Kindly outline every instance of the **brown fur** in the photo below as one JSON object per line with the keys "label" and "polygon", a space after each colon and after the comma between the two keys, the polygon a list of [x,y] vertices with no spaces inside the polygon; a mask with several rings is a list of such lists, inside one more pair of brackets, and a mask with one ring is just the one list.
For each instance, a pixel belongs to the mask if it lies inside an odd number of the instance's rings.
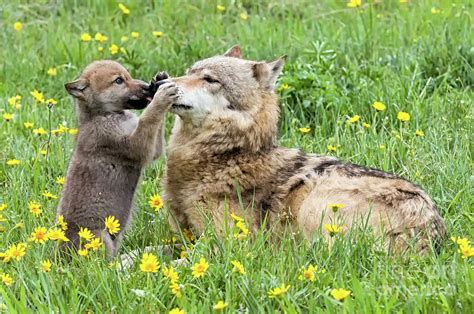
{"label": "brown fur", "polygon": [[[64,191],[58,210],[58,215],[63,215],[68,227],[66,234],[70,241],[67,245],[77,249],[79,245],[78,230],[82,227],[86,227],[103,240],[109,257],[115,256],[124,229],[130,220],[134,193],[143,167],[161,154],[164,145],[163,128],[165,113],[168,107],[177,98],[177,89],[174,83],[164,84],[151,100],[148,83],[132,79],[124,67],[114,61],[98,61],[89,65],[77,80],[65,85],[68,92],[74,97],[79,121],[79,128],[75,148],[69,166]],[[121,224],[121,230],[117,236],[111,236],[105,231],[104,220],[109,215],[115,216]],[[141,108],[150,103],[139,119],[125,108]]]}
{"label": "brown fur", "polygon": [[[283,148],[276,145],[277,124],[279,116],[278,100],[274,90],[275,81],[283,65],[283,58],[270,62],[257,62],[240,59],[240,49],[232,48],[227,54],[200,61],[191,67],[186,76],[173,79],[183,92],[176,106],[172,105],[171,110],[178,115],[170,140],[165,186],[165,197],[171,212],[170,222],[175,228],[182,226],[202,232],[206,222],[203,216],[209,216],[219,230],[223,227],[226,207],[237,214],[245,217],[253,231],[260,227],[265,218],[269,228],[275,233],[288,225],[301,232],[310,240],[323,224],[335,221],[335,214],[327,206],[332,203],[341,203],[345,205],[337,214],[339,222],[346,230],[366,218],[376,233],[389,235],[386,245],[399,251],[408,246],[407,240],[414,241],[418,250],[427,251],[429,238],[438,242],[446,233],[445,225],[433,202],[422,189],[404,179],[382,171],[345,163],[331,157],[306,154],[298,150]],[[244,206],[239,205],[238,188]]]}

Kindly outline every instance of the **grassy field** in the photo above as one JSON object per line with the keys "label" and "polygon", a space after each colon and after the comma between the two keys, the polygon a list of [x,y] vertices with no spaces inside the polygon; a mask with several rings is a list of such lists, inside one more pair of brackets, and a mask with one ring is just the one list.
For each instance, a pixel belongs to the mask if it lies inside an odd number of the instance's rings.
{"label": "grassy field", "polygon": [[[0,251],[4,260],[0,265],[0,310],[11,313],[90,312],[118,313],[183,311],[187,313],[210,312],[219,301],[225,302],[223,310],[230,313],[286,312],[429,313],[470,313],[474,307],[474,258],[465,256],[453,241],[447,239],[438,255],[391,257],[379,249],[368,232],[354,232],[346,236],[337,235],[332,248],[319,236],[310,245],[292,236],[283,237],[279,246],[267,244],[268,234],[262,231],[253,240],[217,239],[211,227],[194,244],[180,235],[172,235],[168,229],[166,207],[156,211],[148,204],[151,197],[162,192],[161,179],[165,165],[165,157],[147,168],[137,193],[135,219],[124,240],[121,253],[174,241],[186,243],[187,253],[188,264],[175,267],[179,280],[162,271],[172,257],[156,251],[161,268],[155,273],[144,273],[140,268],[141,254],[132,267],[124,270],[104,260],[102,250],[90,251],[88,256],[76,256],[70,263],[55,258],[56,241],[48,240],[44,244],[28,241],[35,228],[55,227],[55,214],[64,175],[73,146],[76,123],[71,99],[62,85],[75,78],[83,67],[93,60],[107,58],[121,61],[134,76],[147,80],[160,69],[179,76],[196,60],[221,53],[237,42],[248,59],[271,59],[288,53],[289,59],[279,83],[282,112],[280,126],[281,144],[311,152],[335,155],[345,160],[397,173],[423,186],[438,204],[451,236],[474,239],[474,198],[473,149],[474,119],[473,92],[474,78],[473,5],[467,1],[362,1],[362,7],[348,7],[346,2],[325,0],[266,1],[124,1],[125,8],[110,0],[22,1],[3,1],[0,7],[0,194]],[[191,267],[203,257],[209,266],[203,277],[195,279]],[[337,287],[352,293],[338,302],[331,293]],[[30,202],[37,202],[42,212],[35,215],[29,208]],[[240,261],[246,274],[237,272],[231,261]],[[396,118],[399,112],[408,112],[410,119],[404,122]],[[372,106],[375,101],[384,103],[386,110],[378,111]],[[43,271],[45,260],[51,260],[51,271]],[[51,98],[58,102],[52,106],[47,105]],[[174,119],[169,114],[168,131]],[[271,290],[283,286],[282,292]]]}

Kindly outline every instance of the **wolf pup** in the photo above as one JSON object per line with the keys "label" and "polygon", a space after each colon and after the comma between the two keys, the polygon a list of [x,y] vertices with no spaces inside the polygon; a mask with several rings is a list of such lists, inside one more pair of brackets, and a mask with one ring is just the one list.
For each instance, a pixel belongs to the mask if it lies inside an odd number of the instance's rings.
{"label": "wolf pup", "polygon": [[[68,170],[64,189],[58,210],[58,215],[63,215],[68,225],[66,235],[70,241],[67,246],[79,249],[80,239],[78,235],[80,228],[89,228],[95,236],[100,237],[104,243],[109,258],[116,256],[123,230],[130,220],[134,193],[143,167],[162,153],[164,144],[163,135],[165,113],[170,105],[177,100],[177,88],[175,83],[168,82],[163,84],[155,95],[156,87],[132,78],[126,69],[117,62],[104,60],[94,62],[87,66],[78,79],[65,85],[67,92],[73,96],[78,117],[79,129],[74,151]],[[113,216],[120,221],[121,229],[118,234],[112,235],[105,231],[104,221],[107,216]],[[142,109],[147,107],[139,119],[127,109]]]}
{"label": "wolf pup", "polygon": [[[165,198],[170,210],[170,223],[175,228],[181,227],[192,228],[202,233],[206,223],[204,216],[210,217],[219,232],[223,227],[226,209],[243,217],[254,231],[264,224],[273,232],[281,231],[287,225],[302,232],[309,240],[321,230],[321,226],[336,221],[346,229],[354,226],[357,221],[367,221],[377,235],[384,235],[386,248],[399,252],[412,244],[416,250],[424,252],[428,250],[430,240],[438,242],[445,236],[446,230],[445,224],[432,200],[421,188],[400,177],[378,170],[343,162],[335,158],[304,153],[297,149],[290,149],[277,146],[277,124],[279,117],[278,98],[274,91],[277,78],[284,64],[284,57],[268,63],[241,59],[241,49],[236,45],[222,56],[217,56],[197,62],[187,71],[187,75],[173,79],[183,93],[170,110],[177,115],[170,139],[165,182]],[[345,204],[335,214],[330,208],[331,204]]]}

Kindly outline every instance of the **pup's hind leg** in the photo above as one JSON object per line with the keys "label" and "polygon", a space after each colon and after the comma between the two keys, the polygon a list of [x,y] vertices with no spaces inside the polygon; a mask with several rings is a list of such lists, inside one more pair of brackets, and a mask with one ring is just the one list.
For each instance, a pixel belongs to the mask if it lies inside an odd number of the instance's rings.
{"label": "pup's hind leg", "polygon": [[112,238],[112,236],[105,230],[101,230],[101,232],[100,236],[104,244],[106,251],[106,255],[108,260],[111,260],[115,258],[118,252],[118,251],[122,237],[122,233],[119,233],[118,237]]}

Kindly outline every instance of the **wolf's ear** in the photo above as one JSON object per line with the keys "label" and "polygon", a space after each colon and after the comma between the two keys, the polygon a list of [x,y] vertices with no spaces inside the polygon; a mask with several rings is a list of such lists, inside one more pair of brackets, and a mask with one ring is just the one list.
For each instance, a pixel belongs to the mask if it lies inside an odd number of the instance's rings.
{"label": "wolf's ear", "polygon": [[270,62],[264,62],[254,63],[253,68],[254,76],[263,88],[273,90],[275,87],[276,82],[282,70],[287,57],[286,55],[285,55],[275,60]]}
{"label": "wolf's ear", "polygon": [[88,81],[85,79],[79,79],[65,84],[64,86],[68,93],[74,97],[81,99],[84,99],[84,91],[88,86]]}
{"label": "wolf's ear", "polygon": [[228,51],[223,55],[227,57],[242,58],[242,54],[241,47],[239,45],[235,45],[229,49]]}

